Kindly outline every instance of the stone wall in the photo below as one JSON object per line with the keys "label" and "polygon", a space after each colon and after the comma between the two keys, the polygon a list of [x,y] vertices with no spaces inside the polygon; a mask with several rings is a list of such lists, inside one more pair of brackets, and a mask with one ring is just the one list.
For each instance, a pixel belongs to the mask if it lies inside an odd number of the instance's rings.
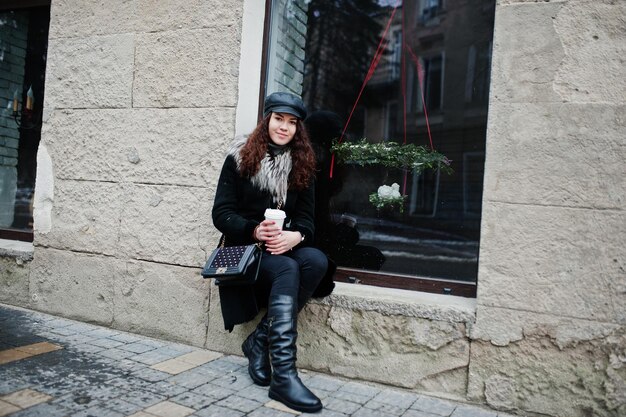
{"label": "stone wall", "polygon": [[44,121],[39,156],[35,218],[35,254],[30,269],[27,307],[149,335],[182,341],[200,346],[205,344],[208,323],[209,283],[200,278],[199,270],[218,237],[210,218],[212,198],[225,151],[233,137],[238,74],[242,10],[241,1],[183,1],[113,0],[104,7],[100,1],[52,1]]}
{"label": "stone wall", "polygon": [[624,250],[626,239],[626,171],[625,156],[626,72],[623,60],[626,49],[626,3],[618,1],[499,1],[496,14],[478,286],[478,305],[476,322],[469,332],[472,339],[468,392],[469,398],[505,410],[518,410],[558,416],[626,415],[626,339],[623,332],[626,321],[626,282]]}
{"label": "stone wall", "polygon": [[[611,0],[530,1],[499,1],[497,5],[477,300],[341,284],[333,296],[307,306],[300,320],[299,365],[339,375],[391,384],[426,393],[480,403],[521,415],[614,416],[626,414],[626,307],[626,279],[623,250],[625,240],[624,87],[625,3]],[[35,216],[34,258],[6,257],[0,263],[0,301],[139,333],[176,340],[234,354],[252,325],[238,326],[231,335],[224,331],[217,292],[198,276],[199,268],[217,239],[209,214],[223,155],[233,133],[237,95],[242,2],[115,0],[102,7],[100,1],[53,0],[43,137],[39,152]]]}

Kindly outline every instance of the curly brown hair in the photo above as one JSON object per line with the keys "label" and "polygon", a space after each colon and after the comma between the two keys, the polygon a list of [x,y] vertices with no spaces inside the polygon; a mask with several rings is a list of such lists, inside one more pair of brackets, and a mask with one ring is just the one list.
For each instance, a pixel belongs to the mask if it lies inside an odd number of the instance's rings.
{"label": "curly brown hair", "polygon": [[[289,178],[289,188],[296,190],[301,190],[307,187],[311,181],[314,175],[316,166],[315,155],[304,125],[298,118],[296,126],[296,131],[294,137],[288,144],[291,151],[292,165],[292,169]],[[247,177],[253,177],[259,170],[261,161],[265,156],[268,150],[268,145],[271,140],[268,127],[271,113],[265,117],[261,121],[250,135],[246,143],[242,148],[240,152],[241,160],[240,168],[241,174]]]}

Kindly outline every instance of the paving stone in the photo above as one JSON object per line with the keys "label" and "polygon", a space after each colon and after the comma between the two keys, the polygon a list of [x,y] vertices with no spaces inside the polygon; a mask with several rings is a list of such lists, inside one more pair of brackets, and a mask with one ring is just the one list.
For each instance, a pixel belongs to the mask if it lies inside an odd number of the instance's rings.
{"label": "paving stone", "polygon": [[23,359],[31,356],[33,356],[29,354],[15,349],[8,349],[10,350],[0,351],[0,365]]}
{"label": "paving stone", "polygon": [[72,410],[72,413],[78,412],[94,406],[99,405],[99,401],[94,399],[80,391],[75,392],[71,392],[58,398],[56,398],[49,403],[52,405],[59,406],[68,410]]}
{"label": "paving stone", "polygon": [[246,375],[234,373],[229,373],[210,382],[213,384],[226,388],[235,390],[239,390],[247,387],[254,384],[251,378],[246,374]]}
{"label": "paving stone", "polygon": [[301,412],[293,409],[278,401],[274,400],[271,400],[264,404],[264,407],[270,408],[276,410],[283,412],[289,413],[294,415],[298,415],[298,416],[302,414]]}
{"label": "paving stone", "polygon": [[66,319],[62,319],[56,318],[55,319],[50,320],[45,324],[49,327],[54,328],[68,327],[74,324],[80,324]]}
{"label": "paving stone", "polygon": [[255,410],[248,414],[249,417],[293,417],[294,415],[293,413],[289,413],[266,407],[262,407]]}
{"label": "paving stone", "polygon": [[169,378],[167,381],[183,386],[187,388],[192,389],[196,388],[209,382],[214,380],[221,375],[215,371],[211,370],[205,370],[201,372],[193,370],[191,371],[185,372]]}
{"label": "paving stone", "polygon": [[383,412],[366,408],[361,408],[351,415],[351,417],[389,417],[389,415],[388,415]]}
{"label": "paving stone", "polygon": [[161,417],[185,417],[193,413],[195,409],[188,407],[169,401],[164,401],[149,407],[144,410],[144,412],[155,415]]}
{"label": "paving stone", "polygon": [[458,404],[448,401],[430,397],[420,396],[410,408],[421,411],[442,416],[450,416],[455,409]]}
{"label": "paving stone", "polygon": [[21,408],[27,408],[41,403],[46,402],[52,399],[52,397],[48,395],[42,393],[31,389],[23,389],[0,397],[0,400],[4,401]]}
{"label": "paving stone", "polygon": [[178,395],[188,391],[188,388],[181,386],[169,381],[158,381],[160,382],[153,383],[146,387],[146,390],[168,397],[174,397]]}
{"label": "paving stone", "polygon": [[4,373],[6,379],[0,381],[0,395],[3,395],[17,391],[28,388],[32,385],[23,381],[14,379],[9,377]]}
{"label": "paving stone", "polygon": [[167,373],[152,369],[148,368],[144,368],[139,370],[132,372],[132,375],[150,382],[158,382],[166,379],[170,377],[171,375]]}
{"label": "paving stone", "polygon": [[218,386],[208,383],[195,388],[192,392],[210,397],[216,400],[220,400],[231,395],[235,394],[235,391]]}
{"label": "paving stone", "polygon": [[[228,356],[223,356],[224,360],[231,362],[235,364],[243,367],[243,366],[247,367],[248,363],[248,359],[244,357],[240,356],[232,355],[226,355]],[[219,352],[214,352],[217,353]]]}
{"label": "paving stone", "polygon": [[125,401],[144,407],[148,407],[155,404],[166,400],[166,397],[149,391],[143,390],[135,390],[135,391],[122,395],[118,398]]}
{"label": "paving stone", "polygon": [[75,331],[70,329],[71,326],[67,327],[53,328],[49,331],[52,333],[57,334],[64,336],[67,336],[79,334]]}
{"label": "paving stone", "polygon": [[[199,366],[206,363],[217,359],[223,357],[223,354],[221,353],[208,350],[196,350],[184,354],[176,358],[179,360],[193,364]],[[232,361],[227,358],[224,358],[225,360],[234,364],[239,368],[243,365]]]}
{"label": "paving stone", "polygon": [[196,409],[204,408],[214,403],[216,400],[212,398],[192,392],[186,392],[169,399],[171,401],[189,407]]}
{"label": "paving stone", "polygon": [[0,416],[5,416],[7,415],[15,412],[20,411],[20,408],[7,402],[0,400]]}
{"label": "paving stone", "polygon": [[406,407],[401,407],[372,400],[363,405],[364,408],[366,408],[377,411],[389,416],[399,416],[403,414],[407,409]]}
{"label": "paving stone", "polygon": [[77,333],[85,333],[93,331],[98,329],[98,327],[84,323],[74,323],[69,326],[65,327],[65,329],[71,330]]}
{"label": "paving stone", "polygon": [[212,369],[221,372],[226,372],[235,371],[243,367],[240,365],[224,359],[225,358],[219,358],[203,365],[202,364],[202,368]]}
{"label": "paving stone", "polygon": [[86,343],[85,344],[81,344],[72,346],[72,350],[74,350],[85,353],[97,353],[102,351],[106,349],[105,348],[100,346],[96,346],[92,344]]}
{"label": "paving stone", "polygon": [[71,417],[124,417],[127,415],[110,409],[103,406],[94,406],[96,407],[91,407],[85,410],[72,414]]}
{"label": "paving stone", "polygon": [[63,417],[67,416],[71,414],[71,412],[59,405],[45,403],[34,406],[13,414],[11,414],[11,417]]}
{"label": "paving stone", "polygon": [[268,387],[260,387],[254,384],[240,390],[237,394],[242,397],[257,401],[261,403],[264,403],[268,401]]}
{"label": "paving stone", "polygon": [[343,391],[339,390],[329,394],[334,398],[349,401],[362,405],[368,402],[372,397]]}
{"label": "paving stone", "polygon": [[110,349],[105,349],[97,353],[100,355],[104,357],[116,360],[125,359],[131,356],[136,355],[132,352],[130,352],[122,350],[118,348],[114,348]]}
{"label": "paving stone", "polygon": [[387,390],[383,390],[374,397],[373,400],[374,401],[395,406],[402,408],[407,409],[413,405],[419,397],[415,394],[397,391]]}
{"label": "paving stone", "polygon": [[322,389],[328,391],[335,391],[341,388],[341,387],[346,384],[342,381],[328,377],[319,375],[316,375],[306,380],[306,385],[310,388],[317,388]]}
{"label": "paving stone", "polygon": [[99,338],[101,339],[96,339],[91,341],[87,343],[95,346],[103,347],[109,349],[119,347],[125,345],[121,342],[119,342],[111,339],[105,338]]}
{"label": "paving stone", "polygon": [[323,400],[327,398],[332,396],[332,392],[317,388],[310,388],[311,391],[319,398]]}
{"label": "paving stone", "polygon": [[117,398],[106,403],[107,408],[120,413],[126,416],[127,415],[134,413],[142,409],[142,406],[137,405],[121,399]]}
{"label": "paving stone", "polygon": [[322,409],[320,412],[314,413],[302,413],[301,416],[305,417],[309,416],[322,417],[348,417],[348,415],[346,414],[326,409]]}
{"label": "paving stone", "polygon": [[[143,343],[140,341],[128,344],[119,347],[119,350],[120,349],[135,353],[135,354],[139,354],[151,351],[156,350],[156,348]],[[112,340],[117,340],[117,339],[112,338]],[[124,343],[123,341],[117,341]]]}
{"label": "paving stone", "polygon": [[428,413],[423,411],[412,409],[408,409],[403,415],[402,413],[402,417],[440,417],[440,415],[436,414]]}
{"label": "paving stone", "polygon": [[95,338],[108,338],[119,335],[119,332],[111,330],[104,328],[98,328],[98,326],[95,330],[88,332],[84,333],[84,335]]}
{"label": "paving stone", "polygon": [[181,373],[197,367],[198,366],[193,364],[177,359],[179,358],[173,358],[175,359],[170,359],[163,362],[157,363],[151,366],[152,369],[160,371],[167,373],[171,375],[177,375]]}
{"label": "paving stone", "polygon": [[357,410],[361,408],[361,405],[350,401],[347,401],[331,397],[329,397],[324,400],[324,407],[330,410],[335,411],[346,414],[352,414]]}
{"label": "paving stone", "polygon": [[152,339],[147,338],[143,338],[140,342],[143,344],[150,346],[156,349],[164,347],[168,344],[167,343],[163,341],[159,341]]}
{"label": "paving stone", "polygon": [[458,405],[450,417],[497,417],[498,413],[497,412],[488,410],[474,406],[468,405]]}
{"label": "paving stone", "polygon": [[161,362],[171,359],[171,356],[162,353],[157,350],[153,350],[141,354],[129,357],[129,359],[148,365],[154,365]]}
{"label": "paving stone", "polygon": [[[194,413],[195,416],[204,417],[239,417],[244,415],[243,413],[233,410],[214,405],[210,405],[209,407],[199,410]],[[258,415],[257,417],[280,417],[275,414],[271,415],[268,414],[264,416]],[[253,414],[249,414],[249,416],[255,417]],[[285,415],[288,417],[294,417],[291,415]]]}
{"label": "paving stone", "polygon": [[244,413],[248,413],[264,405],[263,403],[249,399],[236,395],[232,395],[223,399],[216,403],[216,405],[243,412]]}
{"label": "paving stone", "polygon": [[129,344],[138,342],[142,340],[140,337],[129,334],[124,333],[120,333],[120,334],[113,336],[109,337],[110,339],[125,343],[125,344]]}
{"label": "paving stone", "polygon": [[348,382],[339,389],[341,391],[360,395],[365,396],[372,398],[379,393],[380,393],[381,389],[361,383],[355,382]]}

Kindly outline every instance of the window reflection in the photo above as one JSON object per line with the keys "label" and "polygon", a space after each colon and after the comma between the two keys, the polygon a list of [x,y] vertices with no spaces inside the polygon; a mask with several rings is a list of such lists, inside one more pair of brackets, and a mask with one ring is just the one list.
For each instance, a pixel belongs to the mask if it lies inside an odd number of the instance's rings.
{"label": "window reflection", "polygon": [[43,105],[46,54],[49,22],[49,7],[36,7],[36,8],[0,11],[0,85],[2,85],[0,101],[3,105],[0,120],[0,237],[12,239],[32,240],[32,207],[36,169],[36,155],[41,133],[41,117]]}
{"label": "window reflection", "polygon": [[[318,244],[342,266],[402,275],[475,281],[477,273],[485,141],[495,0],[443,1],[439,0],[381,1],[273,0],[268,74],[293,72],[292,83],[277,83],[269,76],[266,85],[266,94],[288,88],[302,95],[312,115],[307,122],[318,156]],[[435,149],[452,160],[453,174],[446,174],[435,169],[422,172],[408,172],[376,166],[362,167],[351,163],[335,165],[333,179],[329,177],[332,140],[338,138],[350,116],[344,141],[357,141],[364,137],[371,143],[387,141],[429,146],[431,139]],[[407,197],[404,211],[375,208],[367,199],[379,186],[397,183]],[[373,57],[380,44],[385,50],[353,110]],[[298,28],[296,37],[289,26]]]}

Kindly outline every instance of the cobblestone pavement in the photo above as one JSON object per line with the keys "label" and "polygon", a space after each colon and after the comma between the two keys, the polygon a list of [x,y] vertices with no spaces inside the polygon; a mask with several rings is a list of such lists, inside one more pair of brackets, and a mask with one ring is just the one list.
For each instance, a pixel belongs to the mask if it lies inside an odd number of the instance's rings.
{"label": "cobblestone pavement", "polygon": [[[59,416],[88,417],[182,417],[186,416],[209,417],[267,416],[288,417],[301,414],[267,398],[267,388],[255,386],[247,374],[245,357],[226,355],[185,345],[145,337],[0,304],[0,416],[54,417]],[[501,417],[505,414],[474,406],[442,400],[387,387],[342,379],[312,372],[300,371],[302,379],[323,401],[325,409],[313,415],[323,417],[385,417],[392,416],[415,417]]]}

